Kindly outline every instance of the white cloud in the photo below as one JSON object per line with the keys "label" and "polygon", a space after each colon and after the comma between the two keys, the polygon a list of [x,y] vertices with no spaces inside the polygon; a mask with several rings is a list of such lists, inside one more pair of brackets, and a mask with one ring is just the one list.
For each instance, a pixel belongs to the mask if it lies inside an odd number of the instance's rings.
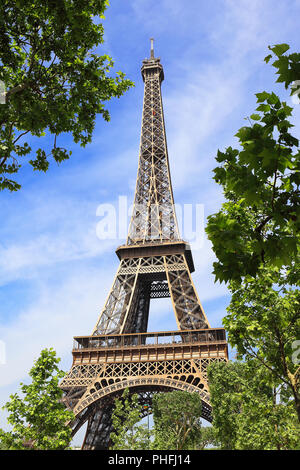
{"label": "white cloud", "polygon": [[74,260],[92,258],[112,249],[115,244],[113,240],[108,240],[100,241],[96,238],[95,227],[91,227],[86,233],[78,234],[61,234],[53,238],[53,234],[41,235],[31,241],[27,241],[22,244],[11,244],[6,248],[0,247],[0,283],[4,284],[15,279],[33,277],[37,274],[37,270],[43,267],[50,268],[54,265],[60,263],[65,263]]}
{"label": "white cloud", "polygon": [[216,137],[219,130],[238,104],[241,88],[237,77],[220,76],[220,69],[211,67],[204,71],[193,73],[193,78],[188,79],[188,85],[182,90],[177,90],[167,96],[165,107],[168,121],[167,126],[171,131],[168,135],[169,149],[173,183],[176,190],[185,188],[196,180],[204,184],[206,176],[212,165],[212,155],[207,155],[208,141],[215,142],[215,153],[219,144]]}
{"label": "white cloud", "polygon": [[[263,59],[268,52],[267,45],[274,43],[275,38],[283,41],[290,33],[291,25],[294,21],[292,17],[286,18],[286,5],[279,4],[274,10],[273,2],[256,0],[252,2],[227,0],[223,8],[217,7],[210,9],[213,14],[213,27],[206,29],[204,38],[194,32],[195,40],[185,46],[185,54],[172,60],[166,80],[174,86],[163,85],[164,104],[170,160],[175,191],[186,187],[201,179],[201,184],[208,181],[212,184],[210,172],[214,164],[214,157],[218,149],[233,143],[237,144],[234,134],[243,123],[246,116],[254,111],[255,101],[254,93],[262,91],[253,87],[253,91],[248,90],[250,80],[255,83],[255,74],[261,74],[268,71]],[[193,15],[193,25],[201,11],[192,3],[188,9],[182,7],[182,23]],[[204,41],[215,47],[214,55],[202,58],[198,43]],[[147,1],[137,7],[140,15],[145,5],[150,6]],[[171,7],[173,2],[167,1],[163,3],[163,8]],[[233,127],[233,120],[239,127]],[[151,15],[152,22],[156,16]],[[283,23],[282,16],[287,19]],[[210,24],[211,18],[206,18]]]}
{"label": "white cloud", "polygon": [[105,270],[86,267],[73,273],[69,272],[65,279],[58,283],[52,283],[40,281],[38,285],[39,291],[38,297],[33,304],[24,309],[13,321],[6,325],[1,325],[1,340],[6,344],[6,364],[1,366],[1,386],[7,385],[25,377],[41,350],[47,347],[53,347],[57,352],[59,357],[63,357],[65,363],[71,366],[72,337],[76,335],[86,335],[91,334],[104,303],[107,294],[114,274],[114,266],[107,266]]}

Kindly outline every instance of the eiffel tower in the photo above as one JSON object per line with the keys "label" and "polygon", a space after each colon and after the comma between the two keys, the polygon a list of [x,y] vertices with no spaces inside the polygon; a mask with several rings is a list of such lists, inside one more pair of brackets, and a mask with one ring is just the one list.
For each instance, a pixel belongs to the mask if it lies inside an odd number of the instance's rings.
{"label": "eiffel tower", "polygon": [[[127,387],[131,393],[137,393],[141,404],[141,417],[152,409],[142,405],[151,404],[153,393],[180,390],[199,393],[202,401],[202,417],[211,422],[212,418],[206,367],[213,361],[228,361],[228,350],[224,328],[211,328],[202,307],[191,276],[194,269],[192,254],[189,244],[180,238],[175,211],[169,166],[161,91],[164,74],[160,59],[154,57],[153,40],[151,39],[150,58],[143,61],[141,72],[144,83],[144,94],[139,161],[133,211],[125,245],[118,247],[116,251],[120,264],[105,304],[91,336],[75,337],[73,349],[73,366],[59,385],[64,391],[64,403],[74,411],[76,419],[71,423],[74,436],[85,422],[87,427],[82,449],[91,450],[108,449],[110,444],[111,418],[115,398],[121,395]],[[178,331],[147,332],[150,299],[171,297]]]}

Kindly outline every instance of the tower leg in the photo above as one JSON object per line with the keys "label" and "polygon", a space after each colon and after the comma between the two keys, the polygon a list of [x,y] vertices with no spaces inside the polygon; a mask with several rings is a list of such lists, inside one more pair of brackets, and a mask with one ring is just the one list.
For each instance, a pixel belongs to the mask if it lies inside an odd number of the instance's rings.
{"label": "tower leg", "polygon": [[86,432],[84,440],[82,447],[82,450],[101,450],[108,449],[110,441],[110,436],[112,429],[111,418],[113,409],[111,404],[107,403],[107,407],[102,401],[100,409],[99,403],[94,413],[89,418]]}

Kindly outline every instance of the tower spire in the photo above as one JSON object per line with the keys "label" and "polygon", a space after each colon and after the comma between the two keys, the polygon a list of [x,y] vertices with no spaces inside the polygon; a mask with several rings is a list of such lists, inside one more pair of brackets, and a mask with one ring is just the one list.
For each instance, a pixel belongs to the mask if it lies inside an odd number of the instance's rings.
{"label": "tower spire", "polygon": [[154,47],[153,42],[154,44],[154,39],[152,38],[150,38],[151,47],[150,48],[150,57],[151,59],[154,58]]}

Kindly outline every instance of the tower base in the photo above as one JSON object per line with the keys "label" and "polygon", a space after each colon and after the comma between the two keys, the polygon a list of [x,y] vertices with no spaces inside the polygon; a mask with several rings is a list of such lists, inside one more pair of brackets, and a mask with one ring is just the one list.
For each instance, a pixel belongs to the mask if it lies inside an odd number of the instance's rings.
{"label": "tower base", "polygon": [[199,393],[202,401],[202,417],[211,423],[212,419],[207,378],[207,368],[211,362],[228,360],[228,349],[224,328],[211,329],[185,330],[178,331],[137,333],[118,335],[107,335],[75,337],[73,351],[73,364],[71,369],[59,386],[65,391],[64,403],[74,411],[76,417],[72,425],[74,435],[87,420],[88,422],[87,430],[82,449],[108,449],[110,444],[111,418],[115,398],[122,395],[124,389],[128,388],[131,393],[137,393],[141,403],[151,403],[153,393],[180,390]]}

